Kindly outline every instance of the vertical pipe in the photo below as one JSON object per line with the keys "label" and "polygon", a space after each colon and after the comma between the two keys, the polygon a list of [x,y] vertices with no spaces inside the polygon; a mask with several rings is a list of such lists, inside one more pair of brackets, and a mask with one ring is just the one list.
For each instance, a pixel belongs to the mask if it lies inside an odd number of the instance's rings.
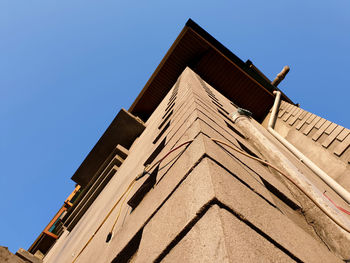
{"label": "vertical pipe", "polygon": [[274,104],[272,110],[268,125],[268,131],[279,141],[299,159],[303,163],[308,167],[321,179],[331,188],[344,200],[350,205],[350,193],[339,184],[303,154],[294,146],[274,130],[274,126],[276,119],[279,106],[280,102],[281,92],[279,91],[275,91],[276,96]]}
{"label": "vertical pipe", "polygon": [[[310,220],[313,224],[317,233],[330,249],[343,258],[350,258],[350,250],[348,249],[350,242],[350,234],[343,229],[350,229],[350,222],[329,200],[325,198],[320,190],[291,162],[290,157],[286,156],[255,124],[247,115],[237,113],[234,116],[235,123],[246,136],[249,140],[264,156],[268,160],[281,170],[285,172],[288,176],[299,188],[308,193],[308,197],[312,200],[306,199],[304,195],[299,191],[292,187],[287,183],[288,188],[290,189],[297,201],[301,202],[303,209],[303,213],[309,222]],[[312,202],[317,202],[317,205],[323,209],[314,209]],[[340,228],[338,223],[334,223],[337,221],[342,223],[340,224],[346,228]]]}

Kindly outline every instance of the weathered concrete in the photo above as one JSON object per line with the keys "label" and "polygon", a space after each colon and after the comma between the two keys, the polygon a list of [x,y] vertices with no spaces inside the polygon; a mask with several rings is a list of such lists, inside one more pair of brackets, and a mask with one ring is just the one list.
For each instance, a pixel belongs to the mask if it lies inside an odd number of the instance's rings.
{"label": "weathered concrete", "polygon": [[[279,109],[279,113],[276,122],[275,130],[297,148],[330,176],[338,181],[342,186],[348,190],[350,190],[350,162],[349,164],[350,149],[349,144],[344,141],[346,137],[349,137],[350,130],[317,116],[312,121],[308,121],[308,116],[311,114],[304,110],[290,104],[286,102],[282,101]],[[345,149],[341,154],[336,154],[336,150],[340,145],[344,145]],[[262,125],[266,127],[271,114],[268,114]],[[296,112],[288,109],[300,109]]]}
{"label": "weathered concrete", "polygon": [[16,253],[17,256],[22,259],[26,262],[35,263],[41,263],[43,262],[42,259],[39,258],[30,253],[22,248],[20,248]]}
{"label": "weathered concrete", "polygon": [[224,209],[219,208],[217,205],[213,205],[199,220],[176,246],[167,254],[162,262],[198,262],[198,258],[203,262],[290,262],[295,261],[273,245],[235,217],[231,213]]}
{"label": "weathered concrete", "polygon": [[108,156],[118,144],[122,145],[124,147],[129,148],[136,138],[142,133],[145,128],[144,123],[139,119],[124,109],[122,109],[117,115],[109,126],[96,144],[72,177],[72,180],[82,186],[86,186],[94,175],[95,173]]}
{"label": "weathered concrete", "polygon": [[[187,228],[191,226],[191,224],[206,206],[217,199],[221,203],[230,208],[240,219],[248,223],[250,227],[255,226],[257,229],[252,228],[261,235],[275,246],[277,244],[283,248],[283,252],[306,262],[319,262],[318,255],[327,261],[325,262],[336,262],[339,260],[330,253],[326,247],[320,242],[316,240],[256,194],[239,181],[228,172],[209,159],[204,159],[195,168],[180,187],[157,213],[145,227],[137,257],[135,262],[147,262],[155,260],[164,253],[166,253],[168,248],[174,246],[173,242],[178,239],[182,232]],[[233,233],[225,232],[226,237],[234,234]]]}
{"label": "weathered concrete", "polygon": [[201,161],[190,174],[171,197],[157,213],[153,219],[148,223],[143,232],[143,237],[140,246],[136,262],[153,262],[161,253],[194,218],[203,206],[215,197],[215,194],[211,182],[210,174],[207,168],[206,162]]}
{"label": "weathered concrete", "polygon": [[[289,262],[294,260],[308,262],[339,262],[338,258],[331,253],[304,218],[299,209],[302,205],[280,178],[263,165],[228,148],[213,142],[209,137],[214,137],[235,145],[251,154],[264,158],[263,154],[249,142],[248,138],[230,121],[227,113],[237,108],[224,97],[207,84],[203,85],[193,71],[187,68],[174,86],[146,123],[146,128],[130,147],[128,156],[104,188],[71,231],[65,231],[53,247],[45,257],[43,262],[105,262],[123,262],[132,258],[131,262],[148,262],[164,260],[166,262],[182,261],[189,262],[265,262]],[[146,161],[152,164],[177,146],[189,140],[193,140],[186,146],[170,154],[160,165],[153,188],[148,189],[141,201],[131,212],[127,202],[147,180],[148,175],[136,182],[128,197],[121,201],[112,212],[111,209],[130,183],[144,168]],[[119,211],[121,216],[115,226],[111,240],[106,244],[106,236],[110,232]]]}
{"label": "weathered concrete", "polygon": [[[129,149],[130,154],[118,171],[105,188],[96,200],[81,219],[79,223],[72,231],[69,235],[65,236],[65,242],[61,242],[61,247],[50,251],[45,260],[57,259],[58,255],[64,255],[59,258],[61,262],[72,260],[76,256],[100,223],[101,221],[101,215],[106,214],[119,196],[117,193],[121,193],[128,183],[143,169],[142,165],[149,155],[159,145],[152,145],[155,135],[158,131],[159,121],[167,105],[167,98],[165,98],[163,103],[160,107],[158,113],[149,119],[147,123],[147,128],[144,132],[135,142],[133,146]],[[96,235],[90,245],[102,251],[111,247],[111,244],[105,248],[105,239],[110,227],[113,223],[115,216],[116,210],[106,222],[99,232],[97,237]],[[86,259],[95,260],[95,253],[87,253]],[[114,249],[110,251],[112,259],[118,253],[118,249]],[[138,224],[144,224],[145,217],[141,217]],[[121,221],[116,225],[116,230],[119,230]],[[128,209],[123,209],[122,214],[124,216]],[[79,260],[84,261],[84,252]],[[124,222],[130,222],[127,216]],[[179,100],[175,103],[179,106]],[[163,149],[164,152],[170,149]],[[136,211],[129,216],[133,216]],[[121,242],[128,242],[127,238],[126,240]],[[124,247],[121,243],[119,247]],[[186,88],[181,91],[186,91]],[[135,189],[138,189],[136,184]],[[163,155],[161,151],[160,156]],[[169,145],[171,148],[173,145]]]}
{"label": "weathered concrete", "polygon": [[[292,164],[287,157],[280,152],[273,143],[256,128],[253,120],[243,116],[237,119],[237,124],[249,134],[256,147],[258,148],[283,171],[301,188],[305,190],[316,202],[334,218],[341,222],[346,228],[350,229],[350,221],[328,200],[323,196],[321,191],[312,181],[299,171],[297,167]],[[348,249],[350,242],[350,234],[333,222],[330,217],[318,208],[316,208],[313,202],[297,189],[293,186],[293,191],[303,207],[306,218],[313,222],[314,228],[328,246],[333,251],[345,259],[350,258],[350,252]]]}
{"label": "weathered concrete", "polygon": [[24,263],[25,261],[21,259],[17,256],[10,252],[7,247],[0,246],[0,262],[9,263]]}

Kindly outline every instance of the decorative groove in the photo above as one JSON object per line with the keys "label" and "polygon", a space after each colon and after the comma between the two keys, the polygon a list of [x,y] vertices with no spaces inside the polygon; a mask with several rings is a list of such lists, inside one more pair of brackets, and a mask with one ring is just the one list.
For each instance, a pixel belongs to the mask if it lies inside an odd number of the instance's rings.
{"label": "decorative groove", "polygon": [[312,114],[308,112],[301,121],[300,123],[299,121],[299,123],[296,127],[297,130],[300,130],[305,123],[308,118],[308,117]]}
{"label": "decorative groove", "polygon": [[306,121],[307,124],[310,124],[317,116],[315,114],[311,114],[310,116]]}
{"label": "decorative groove", "polygon": [[336,147],[334,151],[334,154],[338,156],[341,156],[349,146],[350,144],[350,135],[348,135],[343,142]]}
{"label": "decorative groove", "polygon": [[328,135],[330,135],[333,130],[337,127],[337,124],[333,123],[325,130],[325,133]]}
{"label": "decorative groove", "polygon": [[298,110],[295,115],[294,117],[289,120],[289,125],[292,126],[293,126],[298,119],[301,114],[303,111],[302,109],[298,108]]}
{"label": "decorative groove", "polygon": [[284,114],[288,113],[293,106],[292,104],[288,104],[285,108],[282,114],[281,115],[282,118],[284,115]]}
{"label": "decorative groove", "polygon": [[217,198],[213,198],[198,211],[195,217],[185,226],[183,230],[178,233],[177,235],[167,246],[161,253],[154,261],[156,263],[161,262],[165,257],[191,230],[195,225],[205,214],[209,209],[215,205],[218,205],[222,209],[224,209],[230,213],[243,223],[245,224],[258,234],[264,238],[278,249],[280,250],[290,257],[292,261],[299,262],[303,261],[286,248],[277,242],[267,234],[259,228],[249,221],[241,214],[239,212],[235,211],[223,203],[218,200]]}
{"label": "decorative groove", "polygon": [[289,121],[294,118],[297,113],[299,110],[299,108],[298,107],[294,107],[293,111],[292,111],[290,116],[289,117],[286,121],[286,122]]}
{"label": "decorative groove", "polygon": [[286,108],[286,112],[290,112],[290,111],[293,107],[295,105],[289,104]]}
{"label": "decorative groove", "polygon": [[161,129],[163,126],[169,119],[172,115],[174,111],[172,110],[162,122],[159,126],[158,129]]}
{"label": "decorative groove", "polygon": [[[297,130],[314,141],[315,143],[317,142],[325,148],[329,149],[332,145],[336,146],[331,148],[330,153],[341,158],[346,151],[348,157],[348,151],[350,147],[350,130],[318,116],[309,112],[284,101],[281,101],[281,103],[278,114],[278,119],[285,122],[290,126],[290,130],[294,126],[296,130]],[[349,162],[350,164],[350,160],[342,158],[342,161]],[[314,135],[310,132],[315,130]],[[318,140],[322,137],[321,141]]]}
{"label": "decorative groove", "polygon": [[332,142],[333,144],[333,142],[337,136],[344,128],[340,126],[337,126],[337,127],[322,144],[322,146],[326,147],[327,149]]}
{"label": "decorative groove", "polygon": [[167,105],[169,106],[170,105],[176,100],[177,96],[176,94],[175,96],[170,99]]}
{"label": "decorative groove", "polygon": [[223,105],[221,103],[214,100],[212,100],[212,104],[213,103],[217,106],[221,107],[222,109]]}
{"label": "decorative groove", "polygon": [[305,117],[308,112],[303,110],[303,112],[301,114],[298,119],[301,120]]}
{"label": "decorative groove", "polygon": [[339,141],[343,141],[350,132],[350,130],[346,128],[344,128],[344,129],[337,137],[337,138]]}
{"label": "decorative groove", "polygon": [[297,108],[298,107],[293,106],[293,108],[287,113],[288,114],[284,116],[283,121],[285,121],[285,123],[288,119]]}
{"label": "decorative groove", "polygon": [[326,121],[326,119],[322,118],[321,119],[318,123],[317,121],[317,125],[316,123],[315,128],[319,129]]}
{"label": "decorative groove", "polygon": [[167,114],[171,111],[169,110],[172,110],[175,105],[175,102],[173,103],[166,108],[165,113],[162,118],[162,119],[166,118],[164,117],[168,115]]}
{"label": "decorative groove", "polygon": [[316,141],[321,137],[324,132],[328,127],[330,124],[331,126],[331,122],[327,120],[314,135],[312,138],[315,142]]}
{"label": "decorative groove", "polygon": [[166,109],[164,110],[165,112],[169,111],[169,109],[173,107],[175,105],[175,101],[171,102],[173,103],[167,105]]}
{"label": "decorative groove", "polygon": [[322,119],[318,116],[316,116],[306,129],[305,129],[303,133],[306,135],[308,135],[314,127],[319,120]]}
{"label": "decorative groove", "polygon": [[279,114],[278,113],[278,118],[281,118],[285,112],[288,105],[288,104],[283,101],[282,101]]}

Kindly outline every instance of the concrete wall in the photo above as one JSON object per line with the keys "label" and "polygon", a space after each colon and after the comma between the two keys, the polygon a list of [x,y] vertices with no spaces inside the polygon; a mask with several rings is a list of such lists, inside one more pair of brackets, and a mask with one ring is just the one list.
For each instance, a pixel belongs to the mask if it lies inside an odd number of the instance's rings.
{"label": "concrete wall", "polygon": [[[335,262],[342,262],[326,246],[307,222],[301,212],[302,206],[279,178],[266,167],[230,149],[213,142],[211,137],[223,140],[257,156],[261,156],[259,152],[249,144],[249,139],[240,133],[227,115],[237,109],[233,104],[214,89],[202,81],[194,72],[187,68],[182,74],[175,85],[146,123],[146,129],[130,148],[128,157],[71,232],[65,231],[46,256],[43,262],[207,262]],[[158,171],[153,173],[154,178],[153,187],[149,188],[141,201],[133,210],[127,205],[122,206],[120,218],[116,225],[113,237],[109,243],[104,242],[119,212],[120,204],[107,216],[116,202],[136,175],[143,171],[145,162],[151,159],[153,163],[177,146],[190,140],[186,146],[170,154],[161,164]],[[148,175],[136,182],[125,203],[144,188]],[[312,178],[312,174],[304,167],[299,165],[300,169]],[[299,163],[291,156],[291,162]]]}
{"label": "concrete wall", "polygon": [[7,247],[0,246],[0,262],[13,263],[23,263],[26,261],[24,261],[20,258],[9,251]]}
{"label": "concrete wall", "polygon": [[[286,102],[282,101],[280,107],[276,123],[275,130],[290,142],[328,174],[335,179],[345,188],[350,192],[350,130],[295,106]],[[263,126],[267,127],[270,113],[263,122]]]}

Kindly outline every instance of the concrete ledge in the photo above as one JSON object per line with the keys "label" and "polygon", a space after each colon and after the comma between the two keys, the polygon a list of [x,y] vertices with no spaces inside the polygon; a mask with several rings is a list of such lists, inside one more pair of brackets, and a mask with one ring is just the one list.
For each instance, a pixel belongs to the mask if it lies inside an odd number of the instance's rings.
{"label": "concrete ledge", "polygon": [[74,174],[71,179],[83,187],[86,186],[109,155],[115,148],[119,144],[128,149],[129,149],[132,144],[137,137],[142,133],[145,128],[144,124],[141,120],[130,113],[124,109],[121,109],[110,125],[90,152],[77,170]]}
{"label": "concrete ledge", "polygon": [[96,181],[96,182],[86,194],[82,200],[66,220],[65,225],[66,226],[68,231],[72,231],[72,230],[79,221],[80,219],[85,213],[106,185],[115,174],[118,170],[118,166],[115,165],[109,169],[101,176],[100,180]]}
{"label": "concrete ledge", "polygon": [[17,256],[13,254],[9,251],[7,247],[0,246],[0,262],[13,263],[24,263],[24,261]]}
{"label": "concrete ledge", "polygon": [[238,219],[228,211],[216,205],[212,205],[204,215],[191,229],[177,245],[165,257],[161,262],[211,262],[293,262],[292,258],[285,254]]}
{"label": "concrete ledge", "polygon": [[16,253],[16,255],[22,259],[26,262],[35,263],[42,263],[43,261],[37,257],[27,251],[22,248],[20,248]]}
{"label": "concrete ledge", "polygon": [[[318,262],[320,258],[326,262],[342,262],[338,258],[331,254],[326,247],[314,239],[284,215],[266,202],[234,177],[227,171],[209,159],[205,158],[195,168],[169,199],[157,212],[144,228],[141,243],[135,262],[159,262],[172,251],[178,251],[177,247],[180,243],[180,250],[185,249],[181,243],[183,239],[185,243],[191,242],[191,233],[188,238],[188,233],[195,229],[198,221],[212,205],[219,204],[227,210],[222,218],[227,223],[221,234],[223,240],[231,240],[230,242],[226,241],[227,253],[220,253],[221,256],[230,255],[235,258],[240,252],[243,258],[262,256],[266,261],[280,262],[279,260],[286,262],[293,260],[307,262]],[[250,250],[244,251],[233,251],[232,246],[250,246]],[[201,247],[202,243],[206,243],[205,234],[201,233],[200,240],[194,241],[195,245]],[[207,253],[212,252],[212,256],[215,255],[215,248],[209,245],[205,248]],[[201,257],[196,258],[197,262],[214,262]],[[205,227],[209,236],[215,227]],[[229,243],[236,238],[240,241],[233,244]],[[232,231],[235,224],[237,229]],[[237,234],[243,237],[238,239]]]}

